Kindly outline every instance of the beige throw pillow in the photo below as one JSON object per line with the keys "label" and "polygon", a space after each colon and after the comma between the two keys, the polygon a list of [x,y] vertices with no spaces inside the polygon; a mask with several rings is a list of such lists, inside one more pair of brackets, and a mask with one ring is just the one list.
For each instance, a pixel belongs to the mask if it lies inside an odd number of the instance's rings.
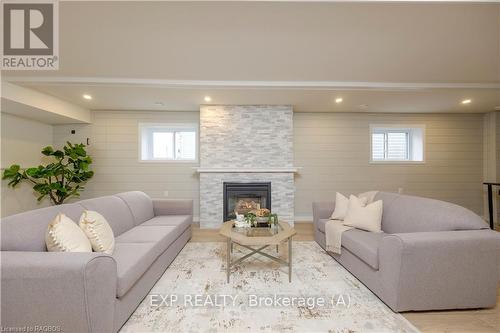
{"label": "beige throw pillow", "polygon": [[92,252],[92,248],[89,240],[87,237],[74,221],[65,215],[61,213],[56,216],[56,217],[48,226],[45,238],[47,248],[49,252]]}
{"label": "beige throw pillow", "polygon": [[[340,193],[336,191],[335,208],[335,209],[330,218],[330,219],[335,220],[344,220],[348,211],[349,205],[349,199]],[[367,199],[368,198],[361,198],[360,201],[363,206],[366,205]]]}
{"label": "beige throw pillow", "polygon": [[366,198],[366,204],[369,204],[373,202],[375,198],[379,191],[366,191],[368,192],[364,192],[357,195],[358,198]]}
{"label": "beige throw pillow", "polygon": [[383,202],[379,200],[365,206],[363,206],[361,200],[355,196],[351,195],[349,199],[349,206],[348,211],[343,223],[345,225],[354,227],[360,229],[373,232],[381,232],[381,225],[383,209]]}
{"label": "beige throw pillow", "polygon": [[108,222],[102,215],[95,211],[86,211],[82,215],[79,222],[79,226],[83,231],[90,241],[92,248],[95,252],[103,252],[111,255],[113,252],[115,244],[115,240],[113,232]]}

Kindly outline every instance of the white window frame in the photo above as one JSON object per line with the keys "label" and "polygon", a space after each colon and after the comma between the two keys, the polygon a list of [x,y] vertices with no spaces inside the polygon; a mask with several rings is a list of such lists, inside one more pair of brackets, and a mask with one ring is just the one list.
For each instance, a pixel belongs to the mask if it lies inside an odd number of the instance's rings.
{"label": "white window frame", "polygon": [[[199,159],[199,125],[196,123],[138,123],[138,161],[144,163],[198,163]],[[175,132],[179,132],[186,131],[195,133],[195,159],[166,159],[160,158],[156,159],[152,158],[152,153],[148,151],[147,155],[151,158],[143,159],[143,151],[146,145],[151,149],[153,129],[157,130],[153,132],[174,132],[174,146],[173,148],[175,157]],[[143,143],[146,138],[147,143]]]}
{"label": "white window frame", "polygon": [[[419,125],[397,124],[370,124],[369,137],[370,147],[369,164],[425,164],[425,159],[426,144],[425,139],[425,125],[417,124]],[[389,160],[391,159],[377,160],[373,160],[373,133],[389,133],[391,132],[396,133],[400,133],[402,132],[407,133],[408,137],[408,158],[404,160]],[[421,140],[414,142],[416,135],[421,136]],[[419,150],[414,148],[418,144]],[[421,144],[418,143],[421,141]]]}

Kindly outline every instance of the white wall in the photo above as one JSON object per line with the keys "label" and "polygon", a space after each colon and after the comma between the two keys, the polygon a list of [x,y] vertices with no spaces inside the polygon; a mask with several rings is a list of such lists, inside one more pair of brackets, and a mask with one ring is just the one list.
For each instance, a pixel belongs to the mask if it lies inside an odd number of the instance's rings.
{"label": "white wall", "polygon": [[[41,151],[44,146],[52,145],[53,126],[7,114],[1,112],[1,165],[2,169],[13,164],[18,164],[22,167],[28,167],[37,166],[43,161]],[[35,195],[30,184],[25,182],[21,183],[14,189],[7,187],[7,181],[2,180],[1,191],[1,216],[6,216],[33,209],[49,205],[49,201],[45,200],[38,204]]]}
{"label": "white wall", "polygon": [[[138,190],[143,191],[153,197],[160,198],[191,198],[195,200],[195,216],[199,216],[199,183],[198,176],[192,168],[198,165],[197,163],[184,163],[172,162],[168,163],[139,162],[138,153],[138,122],[191,123],[199,123],[199,112],[121,111],[97,111],[92,114],[92,124],[88,125],[79,124],[54,126],[54,143],[58,146],[70,141],[75,143],[86,142],[86,137],[90,138],[90,145],[88,151],[94,161],[92,168],[95,172],[95,176],[90,180],[82,194],[82,198],[96,197],[125,191]],[[71,134],[71,129],[75,129],[76,134]],[[169,191],[166,197],[164,191]]]}
{"label": "white wall", "polygon": [[[462,205],[482,215],[483,211],[482,192],[483,160],[483,115],[452,114],[448,115],[434,114],[392,114],[294,113],[294,139],[295,165],[304,167],[296,178],[295,213],[297,221],[302,216],[311,217],[311,205],[313,201],[333,199],[336,191],[347,193],[356,193],[369,190],[398,191],[398,188],[403,188],[404,193],[440,199]],[[426,129],[425,165],[379,165],[369,164],[369,127],[370,123],[385,124],[424,124]]]}

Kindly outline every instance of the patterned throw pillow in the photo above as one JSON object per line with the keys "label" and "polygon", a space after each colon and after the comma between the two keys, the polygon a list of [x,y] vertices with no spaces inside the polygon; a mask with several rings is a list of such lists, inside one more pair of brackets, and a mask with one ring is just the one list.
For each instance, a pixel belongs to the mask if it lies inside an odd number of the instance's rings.
{"label": "patterned throw pillow", "polygon": [[56,217],[48,226],[45,238],[47,248],[49,252],[92,252],[91,244],[84,232],[80,229],[76,223],[64,214],[60,213]]}
{"label": "patterned throw pillow", "polygon": [[115,240],[113,232],[108,222],[102,215],[95,211],[91,211],[85,210],[80,218],[79,225],[83,231],[90,241],[92,248],[95,252],[103,252],[111,255],[113,252],[115,244]]}

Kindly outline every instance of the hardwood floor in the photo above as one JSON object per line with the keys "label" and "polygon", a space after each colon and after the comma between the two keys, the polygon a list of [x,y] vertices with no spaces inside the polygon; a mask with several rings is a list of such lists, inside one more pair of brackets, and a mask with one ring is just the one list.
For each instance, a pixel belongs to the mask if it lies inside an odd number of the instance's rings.
{"label": "hardwood floor", "polygon": [[[494,333],[500,333],[500,283],[497,292],[497,305],[494,309],[471,310],[447,311],[411,312],[401,314],[419,329],[423,332],[442,333],[460,332],[467,333]],[[194,224],[192,229],[193,234],[190,242],[221,242],[226,240],[218,234],[218,230],[210,229],[200,229],[198,224]],[[307,222],[301,223],[296,222],[295,227],[297,234],[293,239],[299,241],[310,241],[314,240],[314,230],[312,224]]]}

